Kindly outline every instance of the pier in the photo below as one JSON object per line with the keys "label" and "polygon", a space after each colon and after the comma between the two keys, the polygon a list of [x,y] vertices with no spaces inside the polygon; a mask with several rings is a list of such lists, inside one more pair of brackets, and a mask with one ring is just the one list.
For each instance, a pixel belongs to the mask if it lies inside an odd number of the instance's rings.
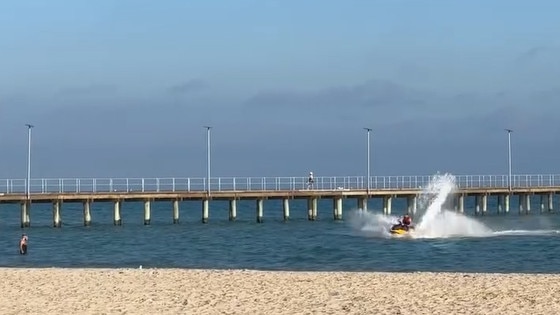
{"label": "pier", "polygon": [[[332,220],[343,220],[343,199],[352,198],[356,200],[356,208],[367,211],[368,200],[375,199],[382,200],[382,213],[392,215],[393,200],[400,198],[406,201],[406,211],[414,215],[418,208],[419,197],[430,183],[432,176],[376,176],[370,178],[370,187],[367,187],[367,178],[358,176],[316,177],[311,185],[305,177],[221,178],[212,178],[209,183],[203,178],[168,178],[50,179],[31,179],[28,187],[25,179],[14,179],[0,180],[0,204],[19,204],[21,213],[21,227],[31,227],[31,205],[41,203],[52,204],[52,215],[53,227],[60,228],[63,222],[62,209],[65,203],[80,203],[83,207],[83,226],[90,226],[92,221],[91,204],[97,202],[113,202],[113,225],[122,225],[121,209],[128,201],[144,202],[143,221],[145,225],[151,225],[151,206],[153,202],[169,202],[174,225],[180,222],[180,211],[179,202],[189,200],[200,202],[202,223],[209,223],[212,200],[224,200],[229,202],[229,221],[235,221],[237,217],[237,200],[255,200],[255,222],[264,223],[264,200],[280,200],[282,205],[282,218],[287,222],[290,217],[290,201],[296,199],[307,199],[307,219],[313,221],[318,219],[318,199],[332,199]],[[496,199],[496,208],[494,212],[498,214],[510,212],[512,199],[516,198],[519,213],[524,215],[534,210],[530,207],[537,199],[539,212],[553,212],[555,208],[555,197],[560,191],[560,175],[513,175],[510,188],[507,175],[457,175],[455,179],[456,188],[446,202],[446,208],[464,213],[466,198],[474,198],[474,215],[487,215],[490,210],[488,206],[489,197]]]}

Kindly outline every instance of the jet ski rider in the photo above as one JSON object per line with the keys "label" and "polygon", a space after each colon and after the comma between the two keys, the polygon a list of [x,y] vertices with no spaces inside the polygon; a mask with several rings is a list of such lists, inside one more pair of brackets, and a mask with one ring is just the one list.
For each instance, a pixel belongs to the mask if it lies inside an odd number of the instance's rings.
{"label": "jet ski rider", "polygon": [[412,219],[408,213],[407,213],[401,218],[403,219],[399,220],[399,224],[405,228],[407,230],[409,229],[412,223]]}

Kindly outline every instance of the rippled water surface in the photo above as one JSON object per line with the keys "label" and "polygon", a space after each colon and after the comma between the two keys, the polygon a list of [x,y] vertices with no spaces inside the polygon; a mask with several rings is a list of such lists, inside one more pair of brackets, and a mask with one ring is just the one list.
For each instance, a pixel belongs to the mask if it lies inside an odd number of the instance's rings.
{"label": "rippled water surface", "polygon": [[[210,221],[207,225],[200,222],[200,202],[181,202],[181,223],[172,225],[170,203],[154,203],[152,207],[152,225],[143,226],[143,207],[141,203],[124,203],[122,212],[123,226],[112,226],[112,204],[97,203],[92,206],[93,226],[83,227],[81,204],[64,204],[62,210],[63,228],[51,228],[52,214],[50,205],[33,205],[31,216],[31,228],[26,229],[30,243],[28,255],[19,255],[17,246],[22,230],[19,226],[19,208],[14,205],[0,205],[0,266],[37,267],[132,267],[239,268],[274,270],[415,271],[541,272],[560,272],[560,218],[554,213],[521,215],[513,210],[507,215],[490,214],[483,217],[473,217],[472,212],[473,206],[468,204],[471,213],[465,216],[452,213],[432,220],[426,229],[440,233],[432,237],[396,238],[388,236],[387,229],[396,217],[381,216],[379,201],[371,200],[369,212],[355,210],[356,200],[346,199],[344,203],[344,221],[332,221],[332,201],[323,199],[319,203],[319,220],[307,221],[306,201],[292,201],[291,206],[291,220],[283,223],[281,201],[266,201],[264,223],[255,223],[255,202],[241,201],[238,205],[238,221],[228,222],[227,202],[211,202]],[[405,206],[404,201],[394,200],[394,214],[400,214]],[[454,235],[453,231],[460,231],[459,235]]]}

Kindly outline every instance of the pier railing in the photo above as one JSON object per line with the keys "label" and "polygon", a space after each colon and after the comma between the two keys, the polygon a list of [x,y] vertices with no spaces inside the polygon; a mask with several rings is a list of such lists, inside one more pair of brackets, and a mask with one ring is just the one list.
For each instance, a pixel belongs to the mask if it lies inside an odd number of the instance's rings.
{"label": "pier railing", "polygon": [[[325,176],[314,178],[314,183],[309,185],[307,177],[223,177],[211,178],[209,184],[206,178],[46,178],[30,180],[30,193],[91,193],[114,192],[155,192],[206,191],[209,187],[211,191],[224,191],[301,190],[305,189],[324,190],[342,190],[367,189],[367,176]],[[370,190],[389,190],[424,188],[429,184],[434,176],[371,176],[370,181]],[[508,175],[454,175],[456,184],[460,188],[508,188]],[[517,188],[540,187],[560,187],[560,174],[538,175],[512,175],[512,187]],[[7,194],[25,193],[27,184],[25,179],[0,179],[0,193]]]}

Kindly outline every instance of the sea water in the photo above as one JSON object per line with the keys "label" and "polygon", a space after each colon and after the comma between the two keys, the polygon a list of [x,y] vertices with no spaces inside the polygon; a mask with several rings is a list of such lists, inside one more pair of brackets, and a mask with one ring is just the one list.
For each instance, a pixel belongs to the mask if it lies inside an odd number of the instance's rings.
{"label": "sea water", "polygon": [[31,227],[24,230],[29,236],[29,254],[18,255],[18,242],[22,232],[19,226],[19,208],[15,205],[0,205],[0,266],[21,267],[95,267],[166,268],[231,268],[273,270],[372,271],[451,271],[474,272],[522,272],[539,273],[560,271],[560,217],[554,213],[521,215],[514,211],[506,214],[477,217],[472,215],[474,204],[466,204],[466,215],[446,208],[446,201],[456,188],[452,174],[435,175],[418,200],[418,212],[414,216],[415,231],[410,238],[394,238],[387,232],[406,208],[405,200],[398,199],[393,202],[395,215],[383,215],[380,201],[371,200],[366,211],[356,209],[357,202],[350,198],[344,200],[344,221],[332,220],[332,200],[324,199],[319,201],[319,216],[317,221],[307,221],[306,200],[291,200],[290,221],[282,222],[282,200],[267,200],[264,206],[264,223],[256,223],[255,201],[239,201],[238,206],[238,219],[234,222],[228,222],[228,202],[210,202],[210,223],[201,224],[201,203],[191,201],[181,202],[180,224],[172,224],[172,203],[158,202],[152,204],[152,225],[143,226],[143,204],[135,202],[124,203],[122,207],[123,226],[112,226],[112,203],[93,203],[92,208],[93,225],[89,227],[83,227],[81,204],[64,204],[62,208],[63,228],[53,228],[51,205],[34,204],[31,211]]}

